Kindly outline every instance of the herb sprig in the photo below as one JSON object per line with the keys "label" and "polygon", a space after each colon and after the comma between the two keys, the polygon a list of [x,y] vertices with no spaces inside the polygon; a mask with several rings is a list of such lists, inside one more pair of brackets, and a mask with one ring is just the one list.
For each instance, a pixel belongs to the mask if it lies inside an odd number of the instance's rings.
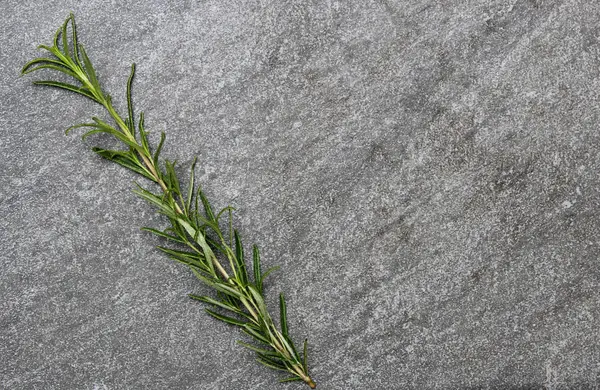
{"label": "herb sprig", "polygon": [[[194,175],[196,160],[192,163],[187,191],[183,191],[175,170],[176,162],[167,160],[161,165],[160,154],[165,138],[164,131],[156,148],[151,149],[142,112],[136,122],[131,94],[136,64],[132,65],[126,88],[127,116],[124,120],[113,106],[111,97],[101,87],[94,68],[83,46],[78,42],[75,20],[72,12],[55,34],[52,46],[42,45],[38,47],[51,55],[34,59],[23,66],[22,75],[45,69],[61,72],[74,80],[73,84],[51,79],[32,82],[36,84],[63,89],[85,96],[104,107],[114,125],[98,117],[92,117],[92,121],[71,126],[66,132],[80,128],[86,129],[82,139],[95,134],[104,133],[114,137],[125,146],[125,150],[111,150],[95,147],[91,149],[102,157],[121,165],[155,183],[160,187],[160,193],[156,193],[138,184],[134,192],[154,206],[170,221],[171,226],[163,231],[147,227],[142,229],[165,239],[173,245],[157,247],[172,259],[188,266],[197,278],[216,291],[216,297],[189,295],[191,298],[208,304],[207,313],[218,320],[238,327],[254,340],[255,344],[238,341],[243,346],[255,352],[259,362],[268,367],[288,372],[292,376],[281,381],[303,381],[312,388],[317,387],[308,374],[307,359],[307,340],[303,345],[303,352],[299,353],[288,333],[286,302],[282,293],[279,297],[280,330],[275,324],[265,304],[263,281],[274,268],[262,273],[258,246],[252,248],[252,278],[246,266],[244,249],[239,233],[232,226],[232,208],[228,206],[216,213],[199,185],[195,186]],[[220,221],[224,216],[228,217],[227,228],[223,231]]]}

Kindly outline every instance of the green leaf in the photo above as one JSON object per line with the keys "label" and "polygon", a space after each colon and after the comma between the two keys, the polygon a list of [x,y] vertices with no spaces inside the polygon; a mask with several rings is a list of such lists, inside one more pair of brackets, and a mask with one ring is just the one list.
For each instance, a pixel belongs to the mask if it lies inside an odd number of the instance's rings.
{"label": "green leaf", "polygon": [[98,91],[102,91],[101,90],[96,74],[95,70],[83,46],[84,45],[79,44],[79,51],[83,60],[85,70],[93,87]]}
{"label": "green leaf", "polygon": [[158,159],[164,143],[166,136],[164,132],[161,132],[161,137],[157,148],[154,154],[153,158],[155,165],[159,166],[158,165]]}
{"label": "green leaf", "polygon": [[53,64],[43,64],[36,67],[29,68],[27,71],[21,73],[26,74],[31,73],[38,70],[45,69],[49,69],[58,71],[72,77],[77,78],[77,76],[69,69],[61,66],[57,66]]}
{"label": "green leaf", "polygon": [[[149,150],[149,146],[147,136],[148,133],[145,131],[144,124],[144,113],[140,111],[140,117],[138,123],[138,129],[140,134],[140,138],[143,150],[145,151],[148,156],[150,154]],[[154,164],[158,166],[158,161],[156,160]]]}
{"label": "green leaf", "polygon": [[69,69],[51,64],[44,64],[36,67],[30,68],[22,74],[27,74],[38,70],[45,69],[49,69],[58,71],[72,77],[76,78],[77,76],[70,70]]}
{"label": "green leaf", "polygon": [[236,314],[241,315],[247,318],[249,317],[246,314],[233,304],[224,302],[205,296],[199,296],[192,294],[187,294],[190,298],[209,304],[217,306]]}
{"label": "green leaf", "polygon": [[176,162],[171,162],[165,159],[165,166],[167,174],[166,179],[168,185],[169,183],[169,189],[173,191],[176,194],[181,196],[181,191],[179,181],[175,172],[175,166]]}
{"label": "green leaf", "polygon": [[277,270],[279,270],[280,267],[279,266],[275,266],[270,268],[262,275],[262,279],[263,283],[265,278],[271,273]]}
{"label": "green leaf", "polygon": [[277,370],[287,371],[287,369],[281,366],[276,366],[267,361],[264,360],[260,358],[257,358],[256,360],[263,365],[269,368]]}
{"label": "green leaf", "polygon": [[286,366],[276,365],[275,365],[265,359],[259,358],[256,360],[263,365],[267,367],[272,369],[284,371],[289,371],[284,367]]}
{"label": "green leaf", "polygon": [[43,64],[36,67],[29,68],[27,71],[23,72],[23,74],[27,74],[38,70],[45,69],[49,69],[58,71],[72,77],[77,78],[76,74],[74,73],[69,69],[61,66],[57,66],[53,64]]}
{"label": "green leaf", "polygon": [[259,293],[263,294],[263,288],[261,271],[260,256],[259,250],[258,246],[254,245],[253,248],[253,267],[254,279],[255,285]]}
{"label": "green leaf", "polygon": [[158,236],[178,243],[185,244],[185,241],[184,241],[179,237],[171,235],[153,228],[146,227],[142,227],[141,230],[149,232],[154,234]]}
{"label": "green leaf", "polygon": [[227,254],[227,252],[221,243],[216,240],[213,239],[208,236],[205,236],[205,239],[212,249],[213,248],[221,253],[226,256]]}
{"label": "green leaf", "polygon": [[[228,215],[228,222],[229,234],[229,238],[230,242],[229,247],[233,247],[233,214],[232,210],[229,210]],[[218,216],[217,214],[217,226],[218,224],[219,214]]]}
{"label": "green leaf", "polygon": [[203,264],[199,262],[194,262],[184,257],[180,257],[172,255],[167,256],[172,260],[174,261],[185,265],[192,270],[201,270],[205,272],[209,272],[208,271],[207,267]]}
{"label": "green leaf", "polygon": [[245,287],[247,288],[247,289],[251,294],[254,300],[254,301],[257,305],[260,312],[261,316],[265,318],[269,317],[266,305],[263,298],[259,292],[251,285],[249,285]]}
{"label": "green leaf", "polygon": [[287,371],[287,369],[285,365],[280,362],[273,359],[266,355],[260,354],[261,353],[257,354],[259,355],[258,361],[264,365],[271,368],[280,370]]}
{"label": "green leaf", "polygon": [[235,211],[235,208],[234,208],[230,206],[227,206],[220,210],[216,217],[216,220],[219,221],[222,216],[222,214],[226,212]]}
{"label": "green leaf", "polygon": [[281,356],[276,352],[272,350],[273,351],[271,351],[257,347],[251,344],[246,343],[241,341],[237,341],[237,343],[255,352],[263,354],[267,356],[272,355],[270,356],[279,357]]}
{"label": "green leaf", "polygon": [[[203,216],[198,213],[199,212],[194,211],[190,217],[191,222],[192,221],[191,217],[193,216],[195,220],[194,222],[200,227],[198,228],[203,228],[208,227],[219,234],[220,232],[218,225],[214,222],[207,219]],[[215,242],[214,246],[220,246],[216,241],[212,240],[207,236],[206,238],[207,242],[211,242],[211,246]],[[229,253],[224,249],[228,248],[225,246],[221,246],[222,252],[222,253],[226,255]]]}
{"label": "green leaf", "polygon": [[194,300],[200,301],[209,304],[221,307],[229,311],[236,312],[240,310],[236,308],[235,307],[230,305],[227,303],[217,300],[214,299],[207,296],[201,296],[193,294],[188,294],[188,297]]}
{"label": "green leaf", "polygon": [[296,377],[291,377],[283,379],[280,380],[280,383],[290,382],[297,381],[302,381],[302,378],[295,376]]}
{"label": "green leaf", "polygon": [[59,42],[60,36],[62,32],[62,27],[63,26],[59,27],[54,35],[53,43],[53,47],[58,49]]}
{"label": "green leaf", "polygon": [[307,359],[307,339],[304,340],[303,355],[303,364],[304,372],[307,373],[308,373]]}
{"label": "green leaf", "polygon": [[169,228],[165,229],[165,232],[169,231],[173,233],[183,240],[187,242],[186,237],[186,233],[182,226],[178,223],[177,219],[170,219],[171,225],[173,225]]}
{"label": "green leaf", "polygon": [[287,314],[287,310],[284,295],[283,293],[280,293],[279,299],[280,303],[280,320],[282,333],[285,337],[289,337],[288,335]]}
{"label": "green leaf", "polygon": [[69,48],[68,41],[67,26],[70,19],[70,18],[71,17],[67,18],[63,24],[62,29],[62,37],[63,51],[64,53],[66,58],[70,58]]}
{"label": "green leaf", "polygon": [[287,343],[287,346],[291,347],[291,352],[294,357],[295,357],[296,361],[300,362],[301,360],[299,355],[292,340],[289,336],[283,335],[284,338]]}
{"label": "green leaf", "polygon": [[199,265],[203,265],[202,260],[205,260],[199,253],[195,252],[191,252],[173,249],[160,246],[157,246],[158,249],[170,255],[179,257],[179,258],[188,260],[194,262],[198,263]]}
{"label": "green leaf", "polygon": [[283,345],[290,355],[291,356],[293,356],[297,358],[297,353],[293,344],[287,336],[283,336],[283,337],[279,339],[282,343]]}
{"label": "green leaf", "polygon": [[[68,67],[60,61],[55,60],[50,58],[37,58],[32,60],[25,64],[21,71],[22,75],[28,74],[41,69],[53,69],[68,75],[77,79],[77,75]],[[34,65],[39,65],[35,67]]]}
{"label": "green leaf", "polygon": [[37,49],[43,49],[55,55],[57,55],[54,53],[58,50],[56,48],[47,46],[48,45],[46,45],[41,44],[37,46]]}
{"label": "green leaf", "polygon": [[176,212],[168,204],[163,201],[162,197],[156,195],[152,193],[138,185],[137,184],[138,188],[133,190],[133,192],[150,203],[158,207],[161,212],[170,217],[176,218]]}
{"label": "green leaf", "polygon": [[[123,151],[107,150],[95,147],[91,149],[96,153],[102,157],[114,162],[124,167],[149,179],[152,180],[152,176],[147,170],[144,166],[139,165],[139,162],[132,157],[129,152]],[[83,135],[85,136],[89,135],[96,131],[94,130],[90,131]]]}
{"label": "green leaf", "polygon": [[246,322],[238,320],[234,318],[228,316],[222,315],[209,309],[205,309],[205,311],[213,317],[217,319],[232,325],[234,325],[242,327],[246,324]]}
{"label": "green leaf", "polygon": [[131,92],[133,79],[135,74],[135,62],[131,66],[131,71],[127,83],[126,95],[128,110],[128,126],[134,138],[135,138],[135,130],[136,132],[134,121],[134,113],[133,109]]}
{"label": "green leaf", "polygon": [[235,257],[236,261],[237,273],[243,286],[248,285],[248,276],[245,263],[243,246],[238,232],[237,230],[234,230],[235,244],[235,252],[236,250]]}
{"label": "green leaf", "polygon": [[265,344],[270,345],[270,341],[261,334],[258,331],[248,324],[247,323],[244,327],[243,331],[255,339]]}
{"label": "green leaf", "polygon": [[211,259],[216,259],[215,255],[210,247],[207,243],[205,239],[204,233],[201,232],[193,227],[186,221],[181,218],[177,218],[178,223],[180,223],[189,235],[194,238],[194,239],[200,246],[204,252],[205,257],[210,260],[208,260],[209,265],[214,269],[214,266]]}
{"label": "green leaf", "polygon": [[100,133],[107,133],[112,134],[112,131],[108,130],[104,128],[99,128],[97,127],[93,129],[86,132],[82,135],[82,140],[85,141],[89,136]]}
{"label": "green leaf", "polygon": [[237,299],[243,298],[243,295],[239,291],[229,284],[223,282],[217,279],[211,279],[204,275],[200,274],[195,275],[203,282],[209,286],[225,294],[233,297]]}
{"label": "green leaf", "polygon": [[71,25],[72,36],[72,40],[74,56],[73,55],[75,62],[76,63],[78,67],[82,68],[82,63],[81,65],[79,50],[78,46],[77,37],[75,18],[73,14],[74,13],[70,13]]}
{"label": "green leaf", "polygon": [[123,134],[113,127],[105,122],[96,117],[93,117],[94,123],[89,127],[95,127],[95,130],[92,130],[82,135],[82,140],[84,140],[90,135],[97,133],[106,133],[112,135],[118,139],[126,143],[130,142]]}
{"label": "green leaf", "polygon": [[68,133],[72,130],[79,128],[88,127],[96,127],[96,124],[94,123],[80,123],[82,124],[77,124],[69,127],[65,130],[65,134],[68,135]]}
{"label": "green leaf", "polygon": [[26,74],[28,69],[34,65],[39,64],[49,63],[52,64],[65,67],[64,63],[54,59],[45,57],[40,57],[32,60],[28,62],[23,66],[21,70],[21,74]]}
{"label": "green leaf", "polygon": [[217,297],[222,300],[222,302],[231,306],[232,307],[234,307],[240,311],[239,314],[247,318],[251,321],[253,320],[251,316],[240,309],[241,301],[236,298],[230,296],[217,291]]}
{"label": "green leaf", "polygon": [[32,83],[36,85],[41,85],[54,87],[74,92],[80,94],[93,100],[99,102],[93,94],[88,90],[81,87],[78,87],[74,85],[56,81],[48,80],[37,80]]}
{"label": "green leaf", "polygon": [[216,219],[211,207],[210,203],[202,191],[199,188],[198,195],[199,195],[201,200],[204,207],[204,210],[208,220],[212,222],[216,221]]}
{"label": "green leaf", "polygon": [[[107,123],[96,117],[92,117],[92,118],[96,124],[98,131],[93,131],[89,133],[102,132],[107,133],[113,136],[117,139],[122,142],[133,150],[142,151],[140,147],[136,142],[132,140],[126,135],[113,127]],[[85,134],[84,137],[88,137]]]}
{"label": "green leaf", "polygon": [[[204,282],[204,278],[208,279],[209,280],[216,279],[218,278],[214,271],[210,270],[203,270],[197,269],[193,267],[189,267],[196,277],[200,280]],[[207,284],[207,285],[211,286],[208,284]]]}
{"label": "green leaf", "polygon": [[190,176],[187,194],[187,200],[185,204],[185,211],[187,215],[189,215],[191,210],[192,205],[192,201],[194,193],[195,170],[196,163],[197,161],[197,157],[195,157],[192,163],[190,171]]}

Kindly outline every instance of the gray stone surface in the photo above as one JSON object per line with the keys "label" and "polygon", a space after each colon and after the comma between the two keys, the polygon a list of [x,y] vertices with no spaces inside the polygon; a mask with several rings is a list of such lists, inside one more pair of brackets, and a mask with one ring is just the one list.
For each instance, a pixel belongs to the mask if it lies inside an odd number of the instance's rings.
{"label": "gray stone surface", "polygon": [[4,0],[0,5],[0,178],[0,388],[13,389],[296,389],[302,384],[277,384],[278,374],[256,365],[252,355],[233,343],[241,334],[205,316],[201,305],[185,297],[191,291],[207,292],[186,269],[170,262],[152,247],[160,242],[137,228],[146,225],[162,227],[166,221],[130,192],[134,176],[94,155],[88,148],[103,138],[81,143],[78,136],[64,137],[63,129],[102,111],[78,96],[30,85],[31,78],[18,78],[19,67],[36,55],[36,44],[48,41],[71,9],[77,14],[80,34],[107,90],[111,91],[121,110],[129,63],[139,63],[134,93],[136,108],[145,110],[149,129],[168,132],[165,156],[188,164],[196,154],[201,158],[198,178],[217,205],[233,204],[238,210],[237,223],[247,243],[257,242],[263,250],[265,266],[282,266],[267,288],[273,309],[278,291],[287,292],[293,338],[309,337],[311,371],[321,389],[594,389],[600,387],[600,216],[600,133],[599,128],[600,4],[589,0],[414,1],[213,1],[85,2]]}

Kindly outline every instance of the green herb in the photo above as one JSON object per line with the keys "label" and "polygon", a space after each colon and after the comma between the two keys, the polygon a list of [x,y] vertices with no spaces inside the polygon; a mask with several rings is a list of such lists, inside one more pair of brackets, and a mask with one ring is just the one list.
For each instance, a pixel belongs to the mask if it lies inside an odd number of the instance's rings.
{"label": "green herb", "polygon": [[[199,280],[216,290],[216,297],[200,296],[189,294],[191,298],[208,304],[211,308],[206,308],[206,312],[216,319],[238,327],[254,340],[256,344],[239,343],[257,354],[259,362],[268,367],[288,372],[292,376],[281,381],[303,381],[312,388],[316,387],[307,370],[307,343],[305,339],[302,355],[298,352],[288,333],[288,325],[286,315],[286,303],[282,293],[279,298],[281,331],[277,328],[266,307],[263,292],[263,280],[273,270],[261,271],[259,249],[254,245],[252,253],[252,278],[248,272],[245,261],[244,249],[238,232],[232,228],[232,207],[215,212],[199,186],[194,185],[194,169],[196,161],[192,164],[187,190],[183,191],[175,171],[175,162],[165,160],[163,168],[158,157],[166,135],[162,133],[158,146],[152,151],[150,146],[142,112],[136,123],[131,96],[131,89],[136,67],[133,63],[126,89],[128,111],[125,119],[117,113],[111,102],[111,97],[102,90],[91,62],[82,45],[78,43],[74,17],[72,13],[55,33],[53,46],[39,45],[51,56],[38,58],[27,63],[22,70],[23,75],[42,69],[48,69],[60,72],[72,78],[73,84],[52,80],[34,81],[34,84],[54,87],[71,91],[89,98],[104,107],[114,123],[110,123],[94,116],[91,122],[74,125],[66,131],[84,127],[87,131],[82,138],[99,133],[109,134],[125,145],[123,150],[92,149],[97,154],[125,167],[157,184],[160,188],[160,193],[155,193],[138,184],[134,192],[153,205],[170,220],[171,226],[164,231],[148,228],[142,228],[170,242],[175,246],[163,246],[157,247],[172,259],[188,266]],[[225,233],[220,226],[223,215],[229,219]]]}

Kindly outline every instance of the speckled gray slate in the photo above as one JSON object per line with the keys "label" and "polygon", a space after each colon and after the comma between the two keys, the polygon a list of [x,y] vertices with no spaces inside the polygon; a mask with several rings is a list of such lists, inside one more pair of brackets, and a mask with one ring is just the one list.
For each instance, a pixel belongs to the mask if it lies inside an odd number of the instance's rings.
{"label": "speckled gray slate", "polygon": [[153,248],[161,241],[137,229],[142,226],[165,227],[165,220],[130,192],[134,176],[88,151],[103,138],[81,142],[78,136],[63,136],[64,128],[101,113],[99,107],[74,95],[29,84],[33,77],[18,78],[20,66],[36,55],[36,44],[47,42],[71,9],[76,13],[80,33],[102,81],[122,110],[129,63],[139,64],[134,93],[136,108],[145,110],[149,129],[168,133],[164,156],[188,164],[196,154],[201,161],[198,179],[217,205],[237,207],[237,224],[247,242],[261,245],[266,266],[282,266],[267,285],[271,308],[280,289],[287,293],[292,336],[298,340],[309,337],[311,371],[320,389],[595,389],[600,387],[600,4],[591,0],[235,1],[3,1],[0,5],[1,48],[0,53],[0,388],[8,389],[300,389],[302,384],[277,384],[278,374],[260,366],[233,341],[243,335],[205,315],[202,305],[187,298],[189,291],[209,292],[184,267],[174,264]]}

